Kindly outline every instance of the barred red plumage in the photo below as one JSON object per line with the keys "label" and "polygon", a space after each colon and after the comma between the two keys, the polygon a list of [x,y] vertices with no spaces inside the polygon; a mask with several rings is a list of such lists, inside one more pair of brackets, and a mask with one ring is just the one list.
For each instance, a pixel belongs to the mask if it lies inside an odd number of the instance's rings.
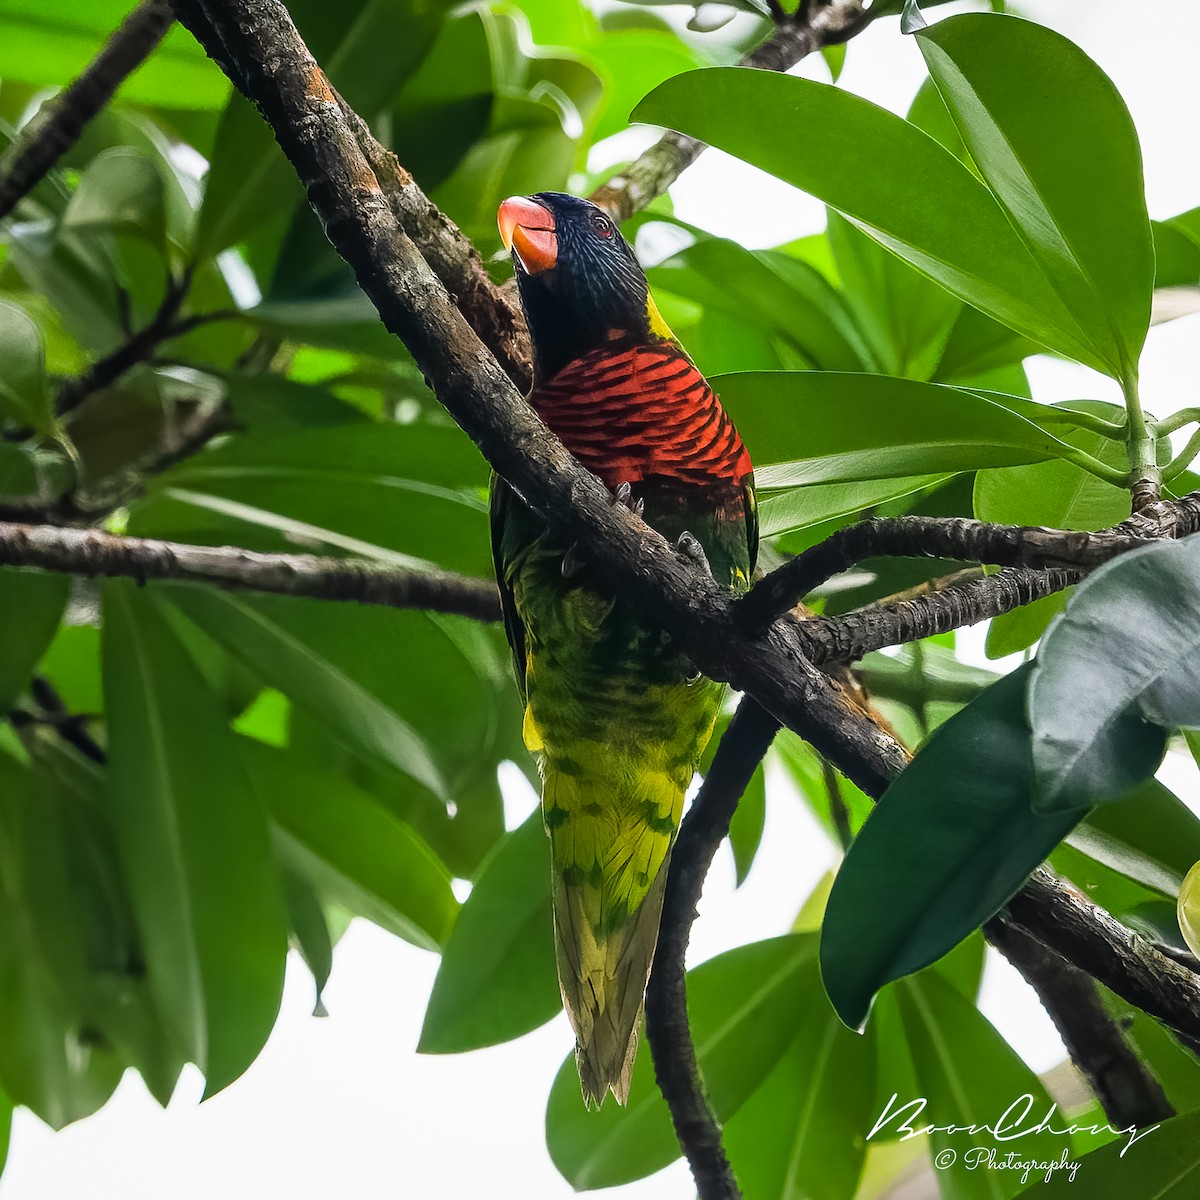
{"label": "barred red plumage", "polygon": [[668,341],[649,345],[606,346],[576,360],[536,387],[530,399],[540,416],[583,464],[611,487],[656,476],[694,482],[719,478],[739,483],[751,470],[750,459],[734,426],[705,379],[680,348]]}

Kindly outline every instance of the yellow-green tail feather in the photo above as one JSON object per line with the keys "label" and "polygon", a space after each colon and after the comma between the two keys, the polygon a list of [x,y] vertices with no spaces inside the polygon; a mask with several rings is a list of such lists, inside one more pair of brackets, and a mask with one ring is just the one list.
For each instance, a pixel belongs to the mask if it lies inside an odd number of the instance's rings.
{"label": "yellow-green tail feather", "polygon": [[577,762],[548,759],[543,762],[543,812],[552,843],[554,920],[558,971],[564,1004],[576,1034],[578,1066],[585,1103],[598,1105],[610,1090],[619,1103],[626,1103],[646,985],[657,939],[670,849],[680,820],[685,782],[679,773],[609,760],[603,776],[582,770]]}

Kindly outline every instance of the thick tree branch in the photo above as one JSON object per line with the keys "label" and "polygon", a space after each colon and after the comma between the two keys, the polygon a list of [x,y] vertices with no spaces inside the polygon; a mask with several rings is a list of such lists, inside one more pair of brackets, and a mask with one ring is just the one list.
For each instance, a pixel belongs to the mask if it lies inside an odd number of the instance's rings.
{"label": "thick tree branch", "polygon": [[355,560],[310,555],[264,554],[233,548],[217,548],[111,535],[91,529],[73,529],[47,525],[25,525],[0,522],[0,566],[17,566],[84,575],[198,582],[232,590],[247,590],[318,599],[345,600],[458,614],[485,621],[499,620],[499,598],[493,582],[436,570],[403,569]]}
{"label": "thick tree branch", "polygon": [[58,95],[45,103],[0,159],[0,220],[9,214],[77,141],[86,126],[108,103],[122,82],[150,55],[170,27],[173,16],[168,0],[142,0],[113,34],[83,73]]}
{"label": "thick tree branch", "polygon": [[646,997],[647,1038],[652,1052],[657,1082],[670,1110],[677,1137],[692,1170],[700,1200],[735,1200],[740,1194],[722,1144],[721,1128],[705,1094],[689,1026],[686,999],[685,957],[691,929],[711,862],[728,829],[740,798],[778,730],[779,723],[750,698],[743,699],[719,745],[704,783],[683,822],[671,856],[658,942]]}
{"label": "thick tree branch", "polygon": [[[793,17],[779,24],[771,36],[741,61],[746,67],[783,72],[808,55],[825,47],[844,42],[870,23],[871,14],[865,11],[861,0],[814,0]],[[703,141],[669,130],[636,160],[592,193],[590,199],[621,222],[643,209],[654,199],[665,192],[684,170],[708,147]]]}
{"label": "thick tree branch", "polygon": [[1034,989],[1061,1036],[1073,1062],[1081,1069],[1114,1129],[1145,1128],[1176,1115],[1160,1084],[1129,1043],[1118,1021],[1106,1009],[1093,979],[1015,925],[996,919],[984,927],[989,939],[1019,970]]}

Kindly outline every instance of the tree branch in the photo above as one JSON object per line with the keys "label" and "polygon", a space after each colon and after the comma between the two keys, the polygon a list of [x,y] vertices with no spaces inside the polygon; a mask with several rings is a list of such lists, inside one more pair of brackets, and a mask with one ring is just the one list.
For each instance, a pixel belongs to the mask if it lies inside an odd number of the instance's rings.
{"label": "tree branch", "polygon": [[676,1135],[694,1176],[699,1200],[734,1200],[741,1196],[722,1144],[721,1128],[705,1094],[689,1026],[686,999],[685,955],[704,881],[717,849],[727,834],[738,802],[779,728],[779,723],[749,697],[743,699],[721,740],[702,788],[684,819],[671,856],[659,936],[646,996],[647,1038],[652,1052],[657,1082],[672,1115]]}
{"label": "tree branch", "polygon": [[1057,1029],[1073,1062],[1081,1069],[1114,1129],[1145,1128],[1176,1115],[1160,1084],[1129,1043],[1119,1023],[1105,1007],[1093,979],[1014,924],[994,919],[984,928],[990,941],[1017,967],[1038,996]]}
{"label": "tree branch", "polygon": [[421,609],[462,615],[483,621],[497,621],[500,615],[498,593],[493,582],[436,570],[405,569],[357,560],[309,555],[263,554],[235,548],[217,548],[111,535],[96,530],[0,523],[0,566],[29,567],[81,575],[198,582],[232,590],[251,590],[274,594]]}
{"label": "tree branch", "polygon": [[866,559],[876,557],[933,557],[1006,566],[1090,568],[1152,539],[1114,531],[1090,532],[995,524],[958,517],[905,516],[870,520],[843,528],[764,577],[737,604],[738,617],[750,631],[760,629],[788,611],[828,579]]}
{"label": "tree branch", "polygon": [[0,160],[0,220],[7,216],[77,141],[87,124],[106,106],[122,82],[145,60],[163,38],[174,18],[167,0],[142,0],[112,35],[85,71],[57,96],[47,101],[20,133]]}
{"label": "tree branch", "polygon": [[[870,23],[872,14],[864,10],[862,0],[829,0],[803,6],[796,16],[777,26],[769,38],[742,60],[742,66],[781,72],[787,70],[808,55],[825,47],[844,42]],[[589,198],[621,222],[643,209],[654,199],[665,192],[684,170],[694,162],[707,147],[703,141],[669,130],[636,160],[594,191]]]}

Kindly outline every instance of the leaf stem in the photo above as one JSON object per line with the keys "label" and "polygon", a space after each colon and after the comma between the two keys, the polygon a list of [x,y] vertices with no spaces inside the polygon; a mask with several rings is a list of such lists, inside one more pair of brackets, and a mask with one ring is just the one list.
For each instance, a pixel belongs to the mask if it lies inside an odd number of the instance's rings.
{"label": "leaf stem", "polygon": [[1061,454],[1061,459],[1072,463],[1091,475],[1120,487],[1125,487],[1129,480],[1129,473],[1109,465],[1087,452],[1079,449],[1074,449],[1069,453]]}
{"label": "leaf stem", "polygon": [[1200,428],[1189,439],[1184,448],[1162,471],[1162,478],[1164,483],[1169,483],[1173,481],[1187,469],[1200,451]]}
{"label": "leaf stem", "polygon": [[1132,498],[1134,512],[1140,511],[1160,498],[1162,475],[1157,464],[1157,429],[1154,423],[1146,418],[1140,400],[1137,375],[1131,370],[1121,380],[1128,417],[1128,429],[1127,442],[1130,466],[1127,482]]}
{"label": "leaf stem", "polygon": [[1172,433],[1190,423],[1200,422],[1200,408],[1193,407],[1183,409],[1158,423],[1157,430],[1159,436],[1164,436]]}
{"label": "leaf stem", "polygon": [[1063,408],[1055,408],[1047,405],[1045,413],[1038,413],[1038,419],[1046,424],[1067,424],[1096,433],[1112,440],[1124,440],[1127,435],[1127,426],[1125,422],[1112,422],[1096,414]]}

